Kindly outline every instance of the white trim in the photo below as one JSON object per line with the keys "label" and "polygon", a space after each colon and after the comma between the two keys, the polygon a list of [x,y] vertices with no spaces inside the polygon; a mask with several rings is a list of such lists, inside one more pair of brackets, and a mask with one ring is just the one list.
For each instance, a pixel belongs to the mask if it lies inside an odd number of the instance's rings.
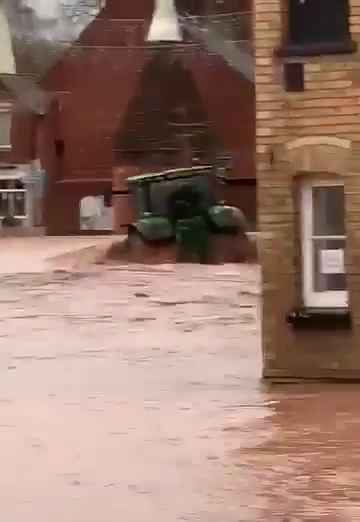
{"label": "white trim", "polygon": [[[25,221],[27,220],[28,216],[26,215],[14,215],[13,217],[20,220]],[[0,216],[0,222],[5,219],[5,216]]]}
{"label": "white trim", "polygon": [[313,233],[312,238],[314,240],[346,240],[346,236],[341,235],[337,236],[333,235],[326,236],[328,235],[314,235]]}
{"label": "white trim", "polygon": [[26,189],[19,189],[13,188],[15,189],[1,189],[0,187],[0,194],[5,193],[25,193],[27,192]]}
{"label": "white trim", "polygon": [[348,306],[348,291],[334,291],[314,292],[313,267],[313,245],[314,239],[334,239],[343,240],[347,238],[343,236],[317,236],[313,235],[313,188],[319,186],[344,186],[343,182],[331,180],[308,180],[302,185],[301,194],[301,215],[302,229],[301,233],[302,245],[302,258],[303,268],[302,272],[304,305],[308,307],[343,308]]}
{"label": "white trim", "polygon": [[351,149],[351,140],[343,138],[339,138],[334,136],[310,136],[306,137],[297,138],[286,143],[286,149],[290,151],[291,150],[299,148],[306,146],[313,146],[320,145],[331,146],[346,149]]}

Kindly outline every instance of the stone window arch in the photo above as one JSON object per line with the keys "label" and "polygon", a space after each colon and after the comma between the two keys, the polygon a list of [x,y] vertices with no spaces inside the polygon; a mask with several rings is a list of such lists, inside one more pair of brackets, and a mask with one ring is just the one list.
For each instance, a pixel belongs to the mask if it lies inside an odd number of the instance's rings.
{"label": "stone window arch", "polygon": [[287,163],[291,173],[295,176],[301,173],[322,173],[329,174],[330,172],[336,175],[345,175],[349,172],[352,149],[352,144],[350,140],[331,136],[310,136],[308,137],[298,138],[287,142],[282,152],[283,157]]}

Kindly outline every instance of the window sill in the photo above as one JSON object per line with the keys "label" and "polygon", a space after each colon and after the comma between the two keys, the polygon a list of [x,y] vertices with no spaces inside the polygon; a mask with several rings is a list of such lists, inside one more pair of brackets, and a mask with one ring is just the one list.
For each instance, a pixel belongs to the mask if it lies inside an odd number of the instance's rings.
{"label": "window sill", "polygon": [[348,330],[352,328],[351,314],[348,308],[341,308],[337,309],[333,308],[297,308],[287,315],[287,322],[292,325],[295,329],[308,330]]}
{"label": "window sill", "polygon": [[350,40],[342,42],[338,42],[299,44],[288,43],[274,51],[277,56],[281,58],[294,57],[308,57],[325,55],[336,54],[348,54],[356,52],[357,48],[357,43]]}

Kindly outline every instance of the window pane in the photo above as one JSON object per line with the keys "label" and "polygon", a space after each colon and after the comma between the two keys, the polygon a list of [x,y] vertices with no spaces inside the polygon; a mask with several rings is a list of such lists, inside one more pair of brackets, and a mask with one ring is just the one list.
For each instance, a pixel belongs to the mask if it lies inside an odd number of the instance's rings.
{"label": "window pane", "polygon": [[341,236],[345,235],[344,206],[344,190],[343,186],[328,186],[320,187],[313,187],[313,217],[314,215],[313,234],[317,236],[339,235]]}
{"label": "window pane", "polygon": [[3,217],[7,216],[9,213],[9,194],[7,193],[0,193],[0,216]]}
{"label": "window pane", "polygon": [[25,193],[23,192],[0,192],[0,217],[11,216],[26,217]]}
{"label": "window pane", "polygon": [[14,203],[14,215],[17,216],[24,216],[26,215],[25,206],[25,193],[23,192],[13,193]]}
{"label": "window pane", "polygon": [[348,0],[307,0],[303,1],[297,0],[290,0],[289,24],[290,26],[290,38],[293,43],[301,44],[323,42],[336,42],[343,41],[347,38],[349,30],[348,15]]}
{"label": "window pane", "polygon": [[9,112],[0,112],[0,147],[3,146],[10,146],[10,139],[11,119],[11,113]]}
{"label": "window pane", "polygon": [[314,246],[313,252],[314,252],[313,266],[314,292],[337,291],[346,291],[346,280],[344,271],[343,260],[345,245],[345,240],[313,240]]}

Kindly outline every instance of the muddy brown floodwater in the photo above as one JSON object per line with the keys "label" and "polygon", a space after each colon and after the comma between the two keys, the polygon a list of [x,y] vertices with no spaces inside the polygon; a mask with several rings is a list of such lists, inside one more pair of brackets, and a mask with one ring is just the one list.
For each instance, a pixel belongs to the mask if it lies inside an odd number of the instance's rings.
{"label": "muddy brown floodwater", "polygon": [[203,522],[302,521],[360,521],[360,419],[357,401],[359,387],[347,385],[280,385],[269,388],[260,381],[261,359],[259,341],[259,268],[247,266],[198,267],[186,266],[135,267],[99,267],[78,272],[39,270],[35,273],[11,273],[8,267],[1,277],[0,312],[0,516],[5,522],[146,522],[199,521]]}

